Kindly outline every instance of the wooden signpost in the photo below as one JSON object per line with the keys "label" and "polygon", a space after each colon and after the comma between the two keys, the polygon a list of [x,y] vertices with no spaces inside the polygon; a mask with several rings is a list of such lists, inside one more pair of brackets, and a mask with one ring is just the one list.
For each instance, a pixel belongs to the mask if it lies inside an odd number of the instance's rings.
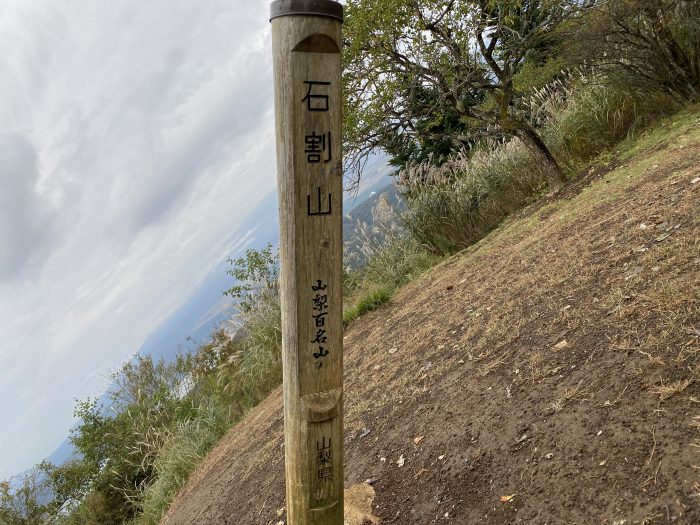
{"label": "wooden signpost", "polygon": [[292,525],[343,525],[343,422],[342,273],[341,32],[343,9],[339,3],[329,0],[277,0],[271,4],[278,178],[281,236],[280,241],[283,353],[287,524]]}

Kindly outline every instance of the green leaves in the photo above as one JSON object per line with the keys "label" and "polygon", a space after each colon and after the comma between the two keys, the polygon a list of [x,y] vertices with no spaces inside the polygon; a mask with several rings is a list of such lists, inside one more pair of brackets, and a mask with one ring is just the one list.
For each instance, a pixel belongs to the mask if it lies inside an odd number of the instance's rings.
{"label": "green leaves", "polygon": [[11,483],[7,481],[0,481],[0,522],[4,525],[32,525],[43,522],[55,509],[49,497],[49,486],[41,466],[37,466],[28,472],[13,479]]}
{"label": "green leaves", "polygon": [[227,261],[234,267],[226,272],[235,278],[237,283],[223,293],[239,300],[238,306],[243,313],[254,309],[260,296],[272,293],[277,293],[279,273],[279,254],[273,251],[273,245],[269,244],[261,250],[248,249],[243,257]]}
{"label": "green leaves", "polygon": [[524,93],[513,88],[514,79],[525,63],[526,52],[533,49],[546,54],[548,40],[559,25],[574,9],[566,9],[567,2],[550,0],[475,0],[467,1],[441,0],[392,0],[385,2],[366,0],[350,0],[347,5],[346,46],[344,58],[345,116],[344,124],[346,157],[349,169],[358,177],[365,158],[375,149],[385,150],[399,166],[429,158],[443,159],[448,153],[471,147],[481,136],[493,135],[494,123],[500,128],[495,134],[509,133],[524,126],[520,113],[525,110],[522,100]]}

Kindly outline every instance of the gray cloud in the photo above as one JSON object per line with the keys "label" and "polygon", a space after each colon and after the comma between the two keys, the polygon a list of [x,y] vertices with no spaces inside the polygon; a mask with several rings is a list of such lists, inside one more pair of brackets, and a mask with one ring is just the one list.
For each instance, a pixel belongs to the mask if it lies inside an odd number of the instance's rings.
{"label": "gray cloud", "polygon": [[0,136],[0,320],[0,397],[15,401],[0,405],[0,448],[17,452],[0,460],[0,477],[19,471],[48,454],[63,439],[72,422],[72,399],[100,393],[105,377],[94,371],[114,368],[138,348],[150,331],[182,302],[238,240],[237,225],[275,185],[268,1],[120,0],[4,0],[0,22]]}
{"label": "gray cloud", "polygon": [[18,277],[31,271],[37,262],[49,249],[53,231],[52,210],[39,194],[36,188],[39,177],[36,152],[28,139],[20,134],[0,133],[0,283]]}

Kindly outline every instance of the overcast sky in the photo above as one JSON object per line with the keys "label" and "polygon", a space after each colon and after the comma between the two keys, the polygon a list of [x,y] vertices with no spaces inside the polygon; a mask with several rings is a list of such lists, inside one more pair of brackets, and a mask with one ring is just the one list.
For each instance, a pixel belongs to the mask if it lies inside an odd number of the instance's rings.
{"label": "overcast sky", "polygon": [[66,435],[73,421],[74,399],[101,393],[107,372],[125,360],[166,315],[177,308],[208,271],[231,253],[237,224],[275,185],[268,0],[0,0],[0,422],[0,479],[19,472],[51,453]]}

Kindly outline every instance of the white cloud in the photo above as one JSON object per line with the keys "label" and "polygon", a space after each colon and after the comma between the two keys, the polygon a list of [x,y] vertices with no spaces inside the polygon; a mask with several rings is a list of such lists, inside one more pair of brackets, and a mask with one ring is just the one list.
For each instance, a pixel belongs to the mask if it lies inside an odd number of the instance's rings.
{"label": "white cloud", "polygon": [[5,401],[1,406],[0,448],[6,452],[0,463],[0,478],[36,462],[60,442],[72,421],[73,398],[96,394],[104,384],[103,372],[115,366],[136,349],[151,330],[193,290],[210,269],[229,253],[240,221],[274,186],[274,159],[268,1],[126,0],[6,0],[0,8],[0,159],[0,320],[0,395]]}

